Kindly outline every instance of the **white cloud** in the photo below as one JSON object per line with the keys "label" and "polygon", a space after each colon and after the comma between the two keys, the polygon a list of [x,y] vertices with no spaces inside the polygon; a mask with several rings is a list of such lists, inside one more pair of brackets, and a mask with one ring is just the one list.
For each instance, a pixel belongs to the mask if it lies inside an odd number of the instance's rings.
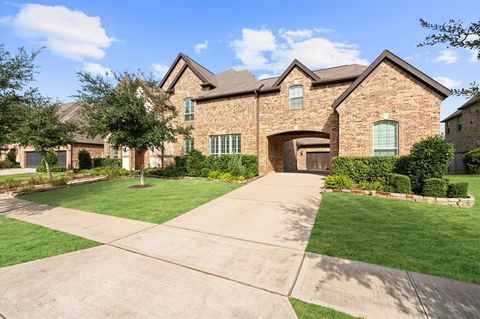
{"label": "white cloud", "polygon": [[83,70],[90,73],[101,75],[105,75],[113,72],[108,68],[101,65],[97,63],[83,63]]}
{"label": "white cloud", "polygon": [[451,64],[457,62],[459,58],[458,54],[456,51],[448,50],[442,50],[437,58],[434,59],[434,62],[443,62],[447,64]]}
{"label": "white cloud", "polygon": [[366,60],[360,58],[360,52],[356,44],[352,44],[340,42],[334,42],[322,37],[317,36],[317,33],[324,32],[329,32],[325,29],[304,29],[292,30],[280,29],[277,36],[271,31],[266,29],[258,30],[246,28],[242,30],[242,37],[233,41],[231,44],[235,51],[236,57],[244,64],[236,68],[247,68],[251,70],[263,70],[275,73],[283,71],[293,59],[297,58],[311,68],[321,68],[351,63],[367,64]]}
{"label": "white cloud", "polygon": [[170,67],[164,64],[154,64],[156,63],[152,64],[152,67],[154,71],[154,75],[160,78],[161,78],[165,75],[169,68]]}
{"label": "white cloud", "polygon": [[11,25],[14,29],[16,34],[21,38],[40,42],[55,54],[75,60],[82,60],[86,58],[97,59],[101,59],[105,54],[104,50],[110,46],[115,39],[107,36],[105,29],[101,25],[101,21],[100,17],[88,16],[84,12],[76,10],[71,10],[64,6],[50,6],[35,4],[27,4],[21,6],[19,13],[15,16],[5,20],[7,24]]}
{"label": "white cloud", "polygon": [[440,83],[448,88],[452,88],[460,86],[462,83],[463,82],[459,81],[446,77],[435,77],[434,79]]}
{"label": "white cloud", "polygon": [[200,53],[208,48],[208,41],[204,41],[203,43],[199,43],[195,45],[194,49],[195,53],[200,54]]}
{"label": "white cloud", "polygon": [[478,52],[474,51],[472,51],[469,58],[469,62],[474,63],[479,62],[478,57]]}

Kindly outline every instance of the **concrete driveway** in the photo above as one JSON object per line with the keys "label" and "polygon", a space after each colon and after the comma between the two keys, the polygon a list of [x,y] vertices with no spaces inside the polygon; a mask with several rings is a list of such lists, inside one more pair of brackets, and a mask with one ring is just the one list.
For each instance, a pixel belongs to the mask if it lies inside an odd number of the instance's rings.
{"label": "concrete driveway", "polygon": [[[296,318],[287,297],[292,290],[304,256],[304,252],[320,201],[320,192],[323,176],[308,174],[273,174],[262,178],[191,211],[163,225],[147,225],[128,220],[122,224],[121,218],[89,213],[14,200],[5,200],[2,209],[7,216],[105,242],[106,245],[0,269],[0,313],[9,318],[55,317],[80,318]],[[122,230],[121,235],[108,229],[109,223]],[[132,226],[131,233],[125,233]]]}
{"label": "concrete driveway", "polygon": [[0,176],[14,175],[19,174],[31,173],[35,173],[37,169],[33,168],[10,168],[8,169],[0,169]]}

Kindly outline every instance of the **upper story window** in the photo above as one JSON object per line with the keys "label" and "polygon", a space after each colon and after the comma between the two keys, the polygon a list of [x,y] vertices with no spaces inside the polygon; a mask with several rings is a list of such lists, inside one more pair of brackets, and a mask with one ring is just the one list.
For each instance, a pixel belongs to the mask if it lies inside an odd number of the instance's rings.
{"label": "upper story window", "polygon": [[451,125],[450,123],[452,122],[448,121],[446,123],[446,134],[450,134]]}
{"label": "upper story window", "polygon": [[228,135],[215,135],[209,136],[209,152],[211,155],[232,154],[236,154],[241,153],[241,134],[230,134]]}
{"label": "upper story window", "polygon": [[194,139],[192,138],[190,139],[185,139],[184,142],[184,153],[185,155],[189,153],[190,151],[194,149]]}
{"label": "upper story window", "polygon": [[461,115],[457,117],[457,130],[460,131],[461,131],[463,122],[462,116]]}
{"label": "upper story window", "polygon": [[292,109],[302,109],[303,107],[303,86],[297,85],[290,87],[289,92],[289,108]]}
{"label": "upper story window", "polygon": [[374,156],[385,156],[398,155],[398,123],[394,121],[382,121],[374,123],[373,130],[373,134]]}
{"label": "upper story window", "polygon": [[193,101],[189,98],[188,98],[184,100],[184,120],[187,121],[193,121],[194,119],[194,114],[195,102]]}

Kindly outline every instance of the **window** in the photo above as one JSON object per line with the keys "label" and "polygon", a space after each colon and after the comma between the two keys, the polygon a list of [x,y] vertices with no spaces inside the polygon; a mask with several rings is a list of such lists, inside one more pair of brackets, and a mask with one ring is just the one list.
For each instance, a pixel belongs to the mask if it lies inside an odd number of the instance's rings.
{"label": "window", "polygon": [[190,139],[185,139],[184,142],[184,154],[188,154],[190,151],[194,149],[194,139],[192,138]]}
{"label": "window", "polygon": [[457,127],[458,131],[461,131],[463,122],[462,116],[458,116],[460,117],[457,117]]}
{"label": "window", "polygon": [[194,119],[194,113],[195,103],[189,98],[188,98],[184,100],[184,120],[187,121],[193,121]]}
{"label": "window", "polygon": [[211,155],[232,154],[236,154],[241,153],[241,134],[231,134],[229,135],[215,135],[209,136],[209,151]]}
{"label": "window", "polygon": [[450,126],[450,121],[447,121],[446,126],[446,134],[450,134],[450,130],[451,124]]}
{"label": "window", "polygon": [[292,86],[289,91],[289,108],[292,109],[302,109],[303,107],[303,87],[301,86]]}
{"label": "window", "polygon": [[393,121],[382,121],[374,124],[373,130],[374,148],[374,156],[381,156],[398,155],[398,123]]}

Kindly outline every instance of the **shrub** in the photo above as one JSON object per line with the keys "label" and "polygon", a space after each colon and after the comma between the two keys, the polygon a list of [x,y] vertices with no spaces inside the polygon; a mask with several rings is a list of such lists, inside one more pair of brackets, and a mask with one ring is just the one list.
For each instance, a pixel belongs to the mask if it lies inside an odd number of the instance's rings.
{"label": "shrub", "polygon": [[13,148],[9,150],[6,155],[6,159],[12,163],[16,163],[16,154],[17,156],[16,150],[17,149]]}
{"label": "shrub", "polygon": [[394,167],[394,172],[400,174],[404,175],[408,175],[408,166],[409,168],[411,158],[407,155],[403,155],[398,157]]}
{"label": "shrub", "polygon": [[450,162],[453,158],[454,152],[453,146],[445,141],[441,136],[431,136],[433,137],[428,137],[413,145],[411,152],[409,156],[407,172],[411,180],[412,188],[415,192],[419,192],[423,189],[424,183],[427,180],[431,178],[441,178],[448,167]]}
{"label": "shrub", "polygon": [[147,176],[164,176],[165,174],[164,170],[157,168],[145,168],[144,173]]}
{"label": "shrub", "polygon": [[480,147],[477,148],[472,150],[468,152],[463,156],[463,160],[465,167],[466,172],[472,174],[480,174]]}
{"label": "shrub", "polygon": [[430,178],[426,180],[425,181],[423,185],[423,193],[425,196],[436,197],[444,197],[446,196],[447,186],[445,179],[441,178]]}
{"label": "shrub", "polygon": [[354,183],[350,177],[345,175],[331,175],[327,177],[325,181],[325,186],[326,188],[335,189],[349,189],[353,187]]}
{"label": "shrub", "polygon": [[220,177],[221,172],[217,171],[210,171],[209,175],[208,173],[208,178],[211,179],[218,179],[219,175]]}
{"label": "shrub", "polygon": [[201,172],[201,169],[204,167],[205,157],[200,151],[194,149],[190,151],[186,157],[186,166],[187,174],[190,176],[200,176]]}
{"label": "shrub", "polygon": [[187,174],[186,159],[186,157],[184,156],[177,156],[175,157],[174,158],[175,163],[172,168],[172,166],[168,167],[167,170],[169,169],[173,172],[177,174],[172,176],[183,176]]}
{"label": "shrub", "polygon": [[87,150],[81,149],[78,154],[79,168],[82,169],[90,169],[92,166],[92,159],[90,154]]}
{"label": "shrub", "polygon": [[59,186],[63,186],[67,184],[68,180],[69,180],[67,176],[55,176],[50,179],[49,182],[52,186],[58,187]]}
{"label": "shrub", "polygon": [[399,157],[395,156],[371,156],[367,157],[347,156],[343,156],[339,157],[334,157],[332,161],[333,165],[333,175],[344,175],[356,182],[367,181],[386,181],[389,174],[394,172],[394,169]]}
{"label": "shrub", "polygon": [[211,169],[206,168],[202,168],[200,174],[201,177],[207,178],[209,175],[211,171],[209,170]]}
{"label": "shrub", "polygon": [[464,182],[456,182],[458,183],[454,183],[448,184],[447,193],[447,197],[452,198],[467,198],[468,196],[468,183]]}
{"label": "shrub", "polygon": [[94,157],[92,163],[93,161],[93,168],[102,167],[121,168],[122,165],[121,160],[122,159],[115,158],[105,157],[107,158],[98,157]]}
{"label": "shrub", "polygon": [[408,194],[412,192],[411,186],[411,182],[409,177],[405,175],[397,174],[390,174],[388,177],[388,182],[389,190],[396,193],[403,193]]}
{"label": "shrub", "polygon": [[12,178],[7,178],[3,183],[4,187],[8,189],[16,188],[20,186],[21,182]]}
{"label": "shrub", "polygon": [[11,161],[7,160],[2,160],[4,161],[0,161],[0,169],[5,168],[12,168],[13,163]]}
{"label": "shrub", "polygon": [[[53,165],[49,167],[51,172],[65,172],[67,168],[59,166],[55,165]],[[46,173],[46,169],[45,165],[41,165],[36,168],[36,171],[40,173]]]}
{"label": "shrub", "polygon": [[385,186],[382,182],[378,181],[371,182],[367,181],[361,181],[361,182],[357,184],[357,187],[361,189],[370,190],[374,190],[378,191],[383,190]]}

